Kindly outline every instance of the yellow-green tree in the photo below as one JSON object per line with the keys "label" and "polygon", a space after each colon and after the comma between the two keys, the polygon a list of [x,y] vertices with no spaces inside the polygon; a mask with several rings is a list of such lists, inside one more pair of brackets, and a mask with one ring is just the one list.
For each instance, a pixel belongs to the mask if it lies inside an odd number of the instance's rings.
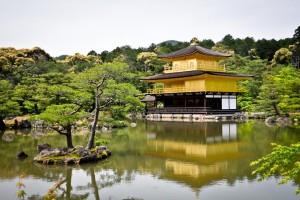
{"label": "yellow-green tree", "polygon": [[292,53],[289,49],[285,48],[280,48],[280,49],[276,51],[273,58],[271,62],[272,62],[272,66],[277,65],[275,64],[279,64],[288,65],[290,63],[292,55]]}
{"label": "yellow-green tree", "polygon": [[[260,174],[259,182],[270,177],[277,173],[282,174],[282,178],[279,182],[279,184],[284,184],[288,182],[293,180],[294,178],[298,178],[300,174],[300,163],[299,159],[300,151],[300,143],[293,144],[289,146],[280,145],[273,143],[273,148],[272,152],[255,161],[251,162],[250,166],[256,167],[256,169],[251,173],[256,174]],[[300,192],[300,187],[295,191],[298,195]]]}

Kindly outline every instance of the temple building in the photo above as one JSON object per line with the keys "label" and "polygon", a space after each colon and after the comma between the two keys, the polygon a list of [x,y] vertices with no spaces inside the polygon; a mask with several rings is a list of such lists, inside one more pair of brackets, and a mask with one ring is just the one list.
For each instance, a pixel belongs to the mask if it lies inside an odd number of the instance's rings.
{"label": "temple building", "polygon": [[145,77],[141,77],[140,80],[150,83],[151,88],[147,89],[146,97],[144,100],[147,104],[147,114],[199,114],[203,115],[216,114],[232,114],[240,112],[237,108],[237,95],[243,91],[238,85],[238,81],[249,79],[253,75],[239,74],[226,72],[225,66],[219,64],[220,60],[231,58],[231,55],[210,50],[197,45],[194,41],[192,44],[186,48],[164,55],[160,55],[157,57],[171,64],[165,66],[163,73],[152,76]]}

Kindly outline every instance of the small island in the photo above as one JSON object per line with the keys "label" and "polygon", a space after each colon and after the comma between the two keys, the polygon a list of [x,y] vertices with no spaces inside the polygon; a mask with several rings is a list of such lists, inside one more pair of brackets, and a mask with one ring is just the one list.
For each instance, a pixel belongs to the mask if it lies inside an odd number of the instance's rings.
{"label": "small island", "polygon": [[38,155],[34,157],[34,161],[40,163],[48,165],[55,164],[64,164],[62,165],[71,164],[80,164],[90,162],[94,162],[99,161],[105,159],[110,156],[111,156],[111,151],[105,146],[96,146],[96,147],[89,150],[85,149],[84,147],[80,146],[73,148],[53,148],[47,143],[43,143],[40,145],[38,145],[38,149],[39,153]]}

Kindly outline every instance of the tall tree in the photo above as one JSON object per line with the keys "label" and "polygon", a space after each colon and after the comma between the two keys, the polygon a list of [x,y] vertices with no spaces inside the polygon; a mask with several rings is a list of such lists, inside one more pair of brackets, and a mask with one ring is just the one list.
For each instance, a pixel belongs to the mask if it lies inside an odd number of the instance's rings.
{"label": "tall tree", "polygon": [[255,42],[253,38],[247,37],[244,39],[238,39],[240,38],[235,39],[235,44],[234,49],[235,53],[240,55],[243,56],[248,56],[250,50],[254,48],[254,46]]}
{"label": "tall tree", "polygon": [[278,107],[281,111],[286,113],[291,112],[297,112],[300,108],[300,71],[292,67],[288,66],[289,67],[284,67],[274,79],[275,79],[276,84],[280,86],[280,101],[278,105]]}
{"label": "tall tree", "polygon": [[[130,102],[128,97],[134,97],[139,93],[132,85],[128,83],[132,76],[128,71],[128,66],[124,63],[104,63],[106,64],[96,66],[82,73],[80,77],[77,77],[81,80],[82,86],[93,92],[94,98],[94,109],[92,113],[94,118],[90,132],[90,137],[86,148],[89,149],[93,147],[97,124],[99,119],[99,115],[100,111],[107,109],[112,104],[121,105],[125,106],[129,102]],[[135,101],[131,101],[132,104]]]}
{"label": "tall tree", "polygon": [[224,37],[221,41],[222,44],[226,46],[230,49],[235,49],[235,40],[232,35],[228,34],[224,36]]}
{"label": "tall tree", "polygon": [[261,111],[265,111],[270,114],[271,112],[271,114],[275,113],[278,116],[282,115],[281,114],[280,110],[278,108],[278,103],[280,102],[279,97],[280,99],[279,89],[278,85],[275,83],[274,76],[269,72],[270,73],[266,73],[264,77],[264,82],[260,89],[260,92],[257,98],[257,109]]}
{"label": "tall tree", "polygon": [[295,29],[293,37],[296,41],[300,41],[300,27],[299,25],[297,29]]}
{"label": "tall tree", "polygon": [[[79,87],[75,80],[76,75],[75,74],[71,82],[65,83],[65,80],[60,78],[49,80],[52,84],[45,84],[45,83],[38,85],[40,87],[36,90],[41,90],[37,94],[40,99],[38,103],[47,108],[44,110],[40,110],[43,112],[37,116],[37,119],[42,119],[46,121],[50,128],[56,131],[60,134],[66,136],[68,149],[73,147],[72,138],[72,127],[76,121],[88,116],[87,111],[92,103],[92,95],[87,91],[83,88]],[[47,78],[51,77],[51,75],[48,74]]]}
{"label": "tall tree", "polygon": [[215,44],[215,42],[213,40],[209,39],[203,39],[203,40],[199,42],[200,46],[205,47],[203,48],[211,49]]}
{"label": "tall tree", "polygon": [[4,122],[3,123],[4,118],[14,116],[20,114],[20,108],[18,103],[14,100],[13,91],[12,85],[7,81],[5,80],[0,80],[0,123],[0,130],[5,130],[6,128],[6,126]]}
{"label": "tall tree", "polygon": [[39,114],[39,118],[44,120],[48,123],[50,128],[56,131],[60,134],[66,136],[67,143],[67,147],[69,148],[73,148],[72,135],[72,127],[77,120],[82,119],[85,115],[86,117],[86,113],[80,110],[82,106],[81,105],[69,104],[64,104],[60,105],[54,105],[48,106],[46,110],[40,115]]}
{"label": "tall tree", "polygon": [[90,50],[92,51],[88,52],[87,56],[88,55],[98,56],[97,52],[95,50]]}
{"label": "tall tree", "polygon": [[261,59],[268,59],[266,60],[271,61],[273,58],[274,53],[280,48],[280,47],[275,39],[270,40],[262,39],[257,41],[255,46],[257,54]]}
{"label": "tall tree", "polygon": [[298,27],[295,31],[293,37],[294,41],[295,41],[293,45],[290,45],[290,48],[292,52],[292,56],[291,60],[293,65],[297,68],[300,69],[300,26],[298,26]]}
{"label": "tall tree", "polygon": [[272,66],[277,65],[275,64],[279,64],[288,65],[290,63],[292,55],[292,53],[289,49],[285,48],[280,48],[280,49],[276,51],[272,60]]}
{"label": "tall tree", "polygon": [[84,71],[84,70],[92,67],[96,64],[101,64],[102,62],[101,57],[97,55],[94,55],[90,54],[86,56],[76,53],[75,55],[67,56],[65,60],[61,61],[61,63],[63,63],[67,65],[70,69],[69,71],[74,71],[72,72],[78,73]]}
{"label": "tall tree", "polygon": [[271,113],[275,113],[277,115],[281,115],[281,113],[296,112],[300,107],[299,105],[300,101],[300,95],[299,97],[300,87],[299,83],[300,81],[300,74],[298,70],[290,66],[276,65],[270,70],[265,73],[264,76],[263,84],[260,89],[260,92],[257,98],[257,109]]}

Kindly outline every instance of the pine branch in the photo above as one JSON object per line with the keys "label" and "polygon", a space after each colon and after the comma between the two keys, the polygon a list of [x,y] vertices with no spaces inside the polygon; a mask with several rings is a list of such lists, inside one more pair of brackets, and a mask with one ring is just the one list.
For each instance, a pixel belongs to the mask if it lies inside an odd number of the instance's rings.
{"label": "pine branch", "polygon": [[83,106],[83,105],[78,103],[78,101],[77,99],[74,103],[73,101],[73,104],[80,106],[74,111],[69,114],[72,115],[73,115],[80,111],[80,110]]}
{"label": "pine branch", "polygon": [[63,135],[67,135],[67,133],[65,132],[62,131],[66,129],[63,127],[65,129],[61,130],[58,128],[60,127],[49,126],[50,128],[58,132],[59,134]]}

